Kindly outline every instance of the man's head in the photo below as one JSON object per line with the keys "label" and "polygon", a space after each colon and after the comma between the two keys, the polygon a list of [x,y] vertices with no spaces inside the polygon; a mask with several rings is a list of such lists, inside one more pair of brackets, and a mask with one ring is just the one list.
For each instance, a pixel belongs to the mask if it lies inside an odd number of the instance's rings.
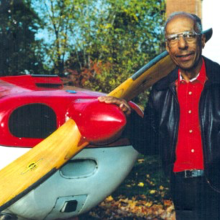
{"label": "man's head", "polygon": [[166,48],[175,64],[180,67],[183,71],[199,71],[201,67],[202,61],[201,57],[202,49],[205,45],[205,36],[201,34],[202,30],[201,20],[195,15],[183,12],[179,12],[171,15],[168,19],[165,26]]}

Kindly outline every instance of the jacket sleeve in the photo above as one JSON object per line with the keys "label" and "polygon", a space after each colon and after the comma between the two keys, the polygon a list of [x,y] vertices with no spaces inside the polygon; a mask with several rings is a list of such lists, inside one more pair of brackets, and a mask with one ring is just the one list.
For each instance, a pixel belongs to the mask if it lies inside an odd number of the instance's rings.
{"label": "jacket sleeve", "polygon": [[150,94],[149,100],[144,112],[144,116],[143,118],[139,116],[136,112],[132,112],[132,113],[128,119],[127,127],[126,127],[125,131],[126,135],[129,139],[134,148],[140,153],[144,154],[145,155],[150,155],[157,154],[159,153],[158,144],[158,130],[157,115],[156,111],[153,106],[152,94],[151,96]]}

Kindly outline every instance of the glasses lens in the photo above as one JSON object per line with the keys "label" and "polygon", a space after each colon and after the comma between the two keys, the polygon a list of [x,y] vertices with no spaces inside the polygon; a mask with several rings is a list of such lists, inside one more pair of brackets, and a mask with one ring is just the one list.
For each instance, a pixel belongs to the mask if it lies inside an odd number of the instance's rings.
{"label": "glasses lens", "polygon": [[184,32],[182,33],[169,35],[166,37],[167,41],[169,44],[169,45],[173,46],[171,45],[176,45],[178,42],[181,36],[182,37],[183,37],[186,42],[189,43],[195,42],[196,38],[199,34],[198,34],[195,32]]}
{"label": "glasses lens", "polygon": [[187,42],[190,42],[195,40],[197,35],[195,33],[189,32],[187,33],[183,33],[183,35],[182,35],[185,40],[187,40]]}

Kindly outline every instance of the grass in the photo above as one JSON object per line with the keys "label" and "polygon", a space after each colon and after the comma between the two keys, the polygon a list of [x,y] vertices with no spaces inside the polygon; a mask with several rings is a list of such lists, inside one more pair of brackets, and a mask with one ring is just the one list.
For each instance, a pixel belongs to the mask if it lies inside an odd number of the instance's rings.
{"label": "grass", "polygon": [[138,195],[145,195],[148,199],[157,203],[161,203],[162,200],[166,199],[170,199],[169,186],[169,181],[165,176],[161,164],[159,156],[149,156],[143,157],[145,156],[140,155],[138,159],[130,173],[124,181],[112,195],[114,198],[122,195],[128,198],[131,198]]}

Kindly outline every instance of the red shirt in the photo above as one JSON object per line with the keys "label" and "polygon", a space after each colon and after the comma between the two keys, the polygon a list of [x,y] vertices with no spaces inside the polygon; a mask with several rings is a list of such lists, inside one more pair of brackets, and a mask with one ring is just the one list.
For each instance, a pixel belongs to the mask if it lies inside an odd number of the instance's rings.
{"label": "red shirt", "polygon": [[200,98],[206,79],[206,73],[204,61],[203,62],[202,67],[200,72],[196,78],[191,80],[187,82],[182,78],[179,70],[179,76],[176,84],[178,99],[180,107],[180,118],[178,136],[178,140],[176,150],[176,159],[173,171],[176,172],[180,172],[184,170],[188,170],[199,169],[203,171],[204,167],[203,149],[202,144],[201,133],[199,117],[199,102]]}

